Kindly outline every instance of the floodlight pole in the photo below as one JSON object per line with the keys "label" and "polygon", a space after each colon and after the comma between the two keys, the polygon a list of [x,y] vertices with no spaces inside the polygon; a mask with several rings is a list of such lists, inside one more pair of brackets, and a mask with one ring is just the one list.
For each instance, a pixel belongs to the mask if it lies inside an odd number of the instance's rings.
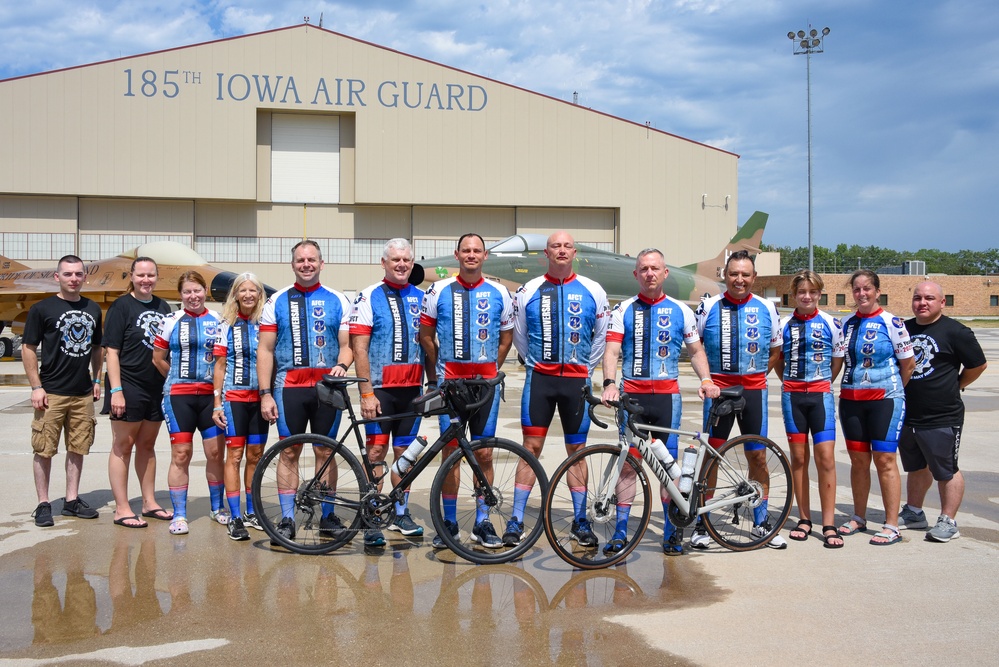
{"label": "floodlight pole", "polygon": [[793,55],[806,55],[807,125],[807,175],[808,217],[808,240],[809,270],[814,270],[813,222],[812,215],[812,153],[811,118],[810,57],[812,53],[823,53],[823,39],[831,32],[827,26],[820,32],[810,26],[808,32],[801,30],[797,32],[788,32],[787,37],[793,41]]}

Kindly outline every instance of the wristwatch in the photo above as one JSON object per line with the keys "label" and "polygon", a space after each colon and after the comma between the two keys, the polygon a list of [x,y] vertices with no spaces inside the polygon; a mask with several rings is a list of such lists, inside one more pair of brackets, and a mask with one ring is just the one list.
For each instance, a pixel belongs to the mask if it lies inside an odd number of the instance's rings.
{"label": "wristwatch", "polygon": [[603,387],[606,388],[616,383],[616,380],[612,379],[604,379],[603,382]]}
{"label": "wristwatch", "polygon": [[272,389],[260,389],[259,388],[258,393],[260,396],[271,395],[272,393]]}

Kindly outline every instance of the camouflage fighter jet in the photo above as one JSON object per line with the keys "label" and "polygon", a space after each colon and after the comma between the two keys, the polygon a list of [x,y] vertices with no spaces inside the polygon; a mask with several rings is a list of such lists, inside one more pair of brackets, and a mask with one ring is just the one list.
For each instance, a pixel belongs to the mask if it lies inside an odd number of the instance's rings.
{"label": "camouflage fighter jet", "polygon": [[[665,288],[669,296],[695,306],[705,297],[720,293],[724,288],[721,273],[727,258],[732,252],[744,249],[757,254],[769,214],[756,211],[737,232],[726,246],[714,258],[683,266],[670,266]],[[488,258],[483,266],[485,276],[506,285],[512,292],[530,279],[543,274],[547,269],[547,259],[544,252],[548,236],[540,234],[522,234],[509,237],[490,246]],[[576,272],[596,280],[603,286],[612,302],[620,301],[635,295],[638,289],[634,274],[636,258],[586,246],[577,243]],[[414,284],[434,282],[456,274],[458,265],[453,255],[418,261],[411,280]]]}

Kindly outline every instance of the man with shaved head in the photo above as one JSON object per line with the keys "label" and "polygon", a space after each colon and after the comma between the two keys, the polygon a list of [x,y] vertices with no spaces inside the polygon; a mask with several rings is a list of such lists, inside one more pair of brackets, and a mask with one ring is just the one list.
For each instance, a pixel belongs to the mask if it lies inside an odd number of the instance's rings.
{"label": "man with shaved head", "polygon": [[[514,342],[527,367],[521,410],[521,421],[525,447],[539,457],[556,409],[559,413],[567,455],[585,446],[590,421],[582,402],[582,389],[589,385],[592,372],[603,356],[610,307],[604,289],[595,281],[576,274],[574,266],[576,251],[573,237],[565,231],[557,231],[548,238],[545,249],[548,265],[546,274],[529,281],[518,290],[514,304]],[[507,546],[519,544],[523,530],[523,513],[534,484],[533,473],[526,467],[517,474],[512,516],[502,537]],[[571,537],[583,548],[596,548],[597,540],[581,506],[572,524]]]}
{"label": "man with shaved head", "polygon": [[907,501],[900,511],[899,521],[908,529],[926,528],[928,524],[921,505],[934,479],[938,482],[941,506],[941,513],[934,527],[927,532],[926,540],[945,542],[960,536],[955,517],[964,494],[964,479],[958,467],[958,454],[965,411],[960,392],[983,373],[987,365],[982,349],[970,329],[943,314],[944,296],[941,285],[925,280],[913,289],[912,310],[915,317],[904,322],[913,342],[916,366],[909,383],[905,386],[906,408],[899,448],[903,468],[907,473]]}

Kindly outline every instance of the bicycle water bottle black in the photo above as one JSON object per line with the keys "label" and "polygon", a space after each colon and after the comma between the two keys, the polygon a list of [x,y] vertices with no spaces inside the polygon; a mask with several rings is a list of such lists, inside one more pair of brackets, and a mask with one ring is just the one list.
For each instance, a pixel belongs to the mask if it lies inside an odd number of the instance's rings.
{"label": "bicycle water bottle black", "polygon": [[422,436],[417,436],[401,456],[394,461],[391,471],[400,476],[408,472],[424,449],[428,445],[428,441]]}
{"label": "bicycle water bottle black", "polygon": [[689,494],[692,488],[694,469],[697,455],[697,451],[693,446],[689,446],[684,450],[682,458],[681,475],[679,485],[679,489],[682,494]]}
{"label": "bicycle water bottle black", "polygon": [[669,478],[675,480],[680,476],[681,472],[680,468],[668,450],[663,441],[653,438],[649,444],[649,447],[654,456],[660,461],[666,470]]}

